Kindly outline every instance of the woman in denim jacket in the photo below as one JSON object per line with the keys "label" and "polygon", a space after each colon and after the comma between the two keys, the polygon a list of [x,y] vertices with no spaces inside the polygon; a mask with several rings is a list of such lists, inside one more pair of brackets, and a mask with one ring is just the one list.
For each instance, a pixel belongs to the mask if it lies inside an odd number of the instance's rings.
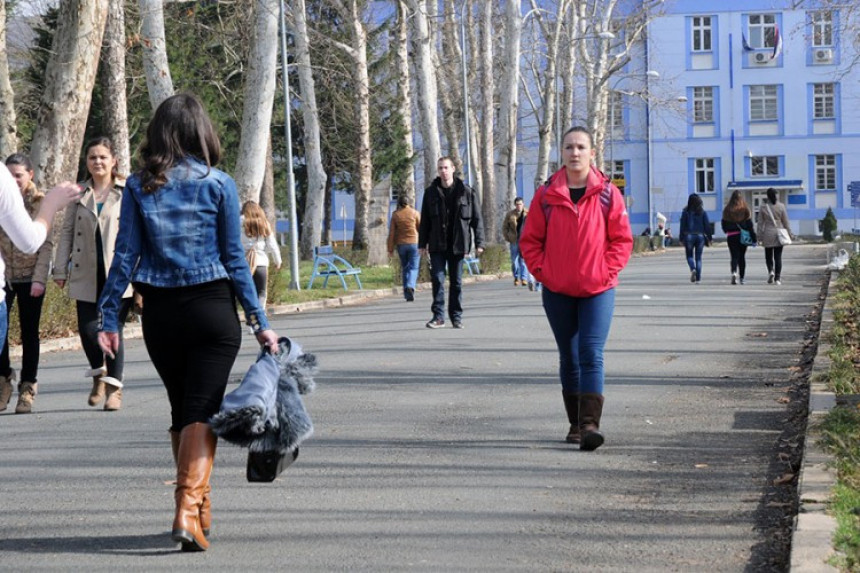
{"label": "woman in denim jacket", "polygon": [[99,341],[106,354],[114,353],[119,345],[118,318],[122,293],[131,281],[144,298],[142,325],[147,351],[166,388],[171,408],[171,438],[177,469],[175,496],[176,511],[172,529],[172,540],[181,543],[184,551],[206,551],[210,524],[209,481],[217,442],[208,422],[219,409],[232,367],[240,348],[241,331],[233,300],[237,297],[260,344],[276,352],[278,336],[269,327],[264,310],[260,306],[241,244],[239,201],[235,181],[225,173],[214,168],[221,156],[220,141],[199,100],[191,94],[177,94],[165,100],[157,109],[147,131],[146,141],[140,151],[143,168],[129,178],[122,207],[115,254],[99,305],[101,323]]}
{"label": "woman in denim jacket", "polygon": [[711,243],[711,230],[708,216],[703,207],[703,201],[696,192],[689,195],[687,207],[682,211],[680,222],[680,241],[685,247],[687,261],[691,272],[690,279],[691,283],[699,283],[701,279],[703,248]]}

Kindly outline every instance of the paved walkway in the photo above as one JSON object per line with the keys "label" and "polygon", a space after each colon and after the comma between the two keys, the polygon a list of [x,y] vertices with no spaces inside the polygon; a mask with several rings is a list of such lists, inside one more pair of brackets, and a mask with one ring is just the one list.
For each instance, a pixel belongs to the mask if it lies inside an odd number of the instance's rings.
{"label": "paved walkway", "polygon": [[[771,541],[759,527],[770,508],[765,494],[787,409],[784,399],[824,277],[825,248],[796,245],[786,249],[783,286],[767,286],[762,249],[751,249],[746,286],[730,286],[726,248],[707,249],[702,284],[691,285],[681,251],[635,258],[623,273],[607,355],[606,445],[594,453],[582,453],[561,442],[567,430],[556,372],[556,350],[537,295],[503,280],[474,283],[465,288],[465,330],[428,330],[429,292],[419,292],[415,304],[393,297],[358,306],[282,315],[273,320],[278,332],[294,338],[319,357],[318,391],[306,400],[317,430],[295,465],[273,484],[248,484],[244,479],[244,451],[226,444],[219,447],[213,479],[214,520],[211,549],[204,554],[180,554],[169,540],[173,501],[167,401],[140,339],[128,341],[124,410],[112,414],[86,407],[85,359],[79,350],[44,355],[34,415],[0,414],[0,570],[173,571],[177,570],[416,571],[758,571],[756,557]],[[238,378],[254,358],[254,340],[247,336],[234,373]]]}

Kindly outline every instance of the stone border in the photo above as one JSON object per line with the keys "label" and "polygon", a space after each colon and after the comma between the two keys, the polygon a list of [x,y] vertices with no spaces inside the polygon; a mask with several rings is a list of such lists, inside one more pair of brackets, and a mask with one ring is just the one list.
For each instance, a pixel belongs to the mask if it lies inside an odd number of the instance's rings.
{"label": "stone border", "polygon": [[818,423],[836,404],[835,393],[828,390],[825,378],[830,366],[828,337],[833,325],[833,314],[829,300],[839,273],[832,272],[821,316],[818,345],[809,379],[810,387],[808,418],[803,457],[798,484],[799,505],[792,536],[790,563],[790,572],[797,573],[833,572],[839,571],[826,561],[835,554],[832,538],[837,527],[836,519],[828,513],[828,508],[832,490],[836,484],[837,474],[832,467],[833,457],[817,444],[820,435],[817,430]]}

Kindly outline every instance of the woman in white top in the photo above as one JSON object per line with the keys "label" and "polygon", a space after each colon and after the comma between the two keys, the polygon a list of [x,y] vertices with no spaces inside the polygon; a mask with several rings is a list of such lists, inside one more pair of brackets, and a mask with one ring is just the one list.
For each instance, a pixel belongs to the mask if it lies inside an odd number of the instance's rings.
{"label": "woman in white top", "polygon": [[273,233],[263,210],[255,201],[248,201],[243,204],[242,210],[243,224],[243,234],[242,239],[243,247],[246,252],[253,250],[255,254],[255,262],[256,268],[251,269],[261,308],[265,308],[267,295],[268,267],[270,263],[267,253],[271,255],[276,268],[280,270],[282,263],[281,254]]}
{"label": "woman in white top", "polygon": [[[0,163],[0,226],[19,250],[29,254],[35,253],[47,238],[56,212],[81,196],[80,188],[73,183],[64,182],[53,189],[42,200],[39,213],[32,219],[25,207],[23,197],[14,179],[5,164]],[[31,403],[37,392],[37,383],[28,381],[19,384],[19,401],[22,395]],[[13,390],[11,383],[7,378],[0,387],[0,410],[5,409]],[[0,301],[0,339],[5,338],[8,322],[8,314],[4,297]],[[4,284],[5,264],[0,255],[0,289]]]}

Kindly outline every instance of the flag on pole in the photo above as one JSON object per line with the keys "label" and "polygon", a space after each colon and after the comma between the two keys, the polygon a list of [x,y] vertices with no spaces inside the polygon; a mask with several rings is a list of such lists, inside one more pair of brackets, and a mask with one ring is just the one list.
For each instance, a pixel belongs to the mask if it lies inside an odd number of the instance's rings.
{"label": "flag on pole", "polygon": [[744,34],[742,32],[742,46],[744,51],[752,51],[751,47],[747,41]]}
{"label": "flag on pole", "polygon": [[774,36],[774,47],[772,55],[770,60],[773,60],[780,56],[782,52],[783,43],[781,35],[779,29],[777,25],[775,25]]}

